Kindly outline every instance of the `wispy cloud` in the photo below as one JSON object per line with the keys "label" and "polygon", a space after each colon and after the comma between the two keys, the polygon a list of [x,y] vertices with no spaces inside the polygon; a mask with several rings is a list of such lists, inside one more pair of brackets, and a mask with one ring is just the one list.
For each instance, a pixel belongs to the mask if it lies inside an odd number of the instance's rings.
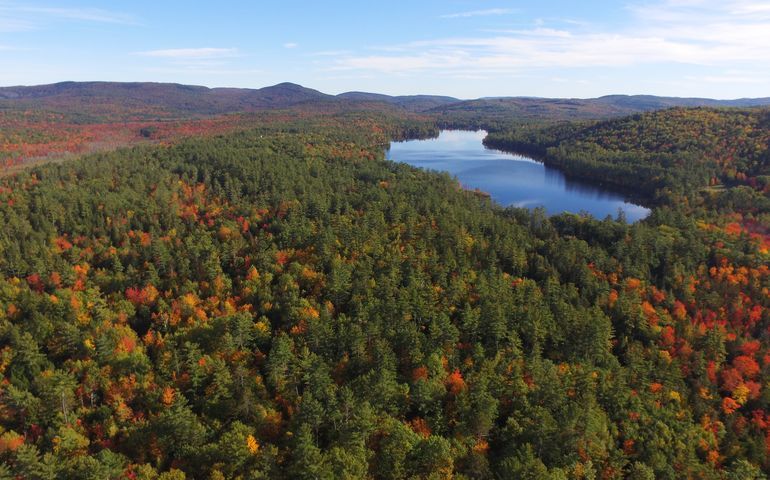
{"label": "wispy cloud", "polygon": [[[365,71],[403,75],[429,72],[438,75],[454,75],[471,72],[476,75],[495,74],[513,75],[534,68],[555,68],[578,69],[589,67],[622,67],[661,64],[695,65],[718,70],[748,65],[753,72],[770,62],[770,3],[750,0],[728,0],[721,2],[698,0],[659,0],[629,7],[632,24],[619,32],[611,27],[585,29],[583,25],[567,25],[557,29],[536,24],[532,27],[512,30],[499,30],[493,34],[434,39],[397,45],[378,46],[378,54],[348,55],[335,58],[329,66],[335,70]],[[500,13],[504,8],[452,14],[456,17]],[[744,82],[747,76],[743,75],[735,79]]]}
{"label": "wispy cloud", "polygon": [[708,51],[692,45],[667,40],[663,38],[627,36],[615,34],[596,34],[576,35],[568,32],[536,29],[511,36],[500,36],[480,38],[451,38],[413,43],[403,46],[401,54],[357,56],[338,59],[335,68],[346,69],[368,69],[388,73],[405,73],[410,71],[441,70],[459,70],[489,73],[512,73],[528,68],[572,68],[633,65],[638,63],[661,62],[710,62]]}
{"label": "wispy cloud", "polygon": [[451,19],[458,18],[464,18],[484,16],[494,16],[507,15],[512,14],[517,12],[517,10],[508,8],[493,8],[491,9],[477,10],[461,12],[449,14],[441,15],[440,19],[441,18]]}
{"label": "wispy cloud", "polygon": [[283,47],[287,49],[293,49],[298,47],[300,45],[297,43],[292,42],[288,42],[283,44]]}
{"label": "wispy cloud", "polygon": [[137,19],[134,15],[94,8],[66,8],[44,7],[15,7],[15,11],[29,13],[62,19],[107,23],[124,24],[137,24]]}
{"label": "wispy cloud", "polygon": [[135,15],[121,12],[97,8],[70,8],[21,5],[16,3],[0,2],[0,31],[22,31],[36,29],[47,23],[58,21],[69,21],[132,25],[139,25],[139,20]]}
{"label": "wispy cloud", "polygon": [[309,54],[313,56],[324,57],[339,57],[353,54],[351,50],[326,50],[324,51],[319,51]]}
{"label": "wispy cloud", "polygon": [[224,58],[230,58],[238,56],[238,50],[234,48],[221,48],[206,47],[202,48],[186,48],[164,49],[136,52],[133,53],[140,56],[161,58],[194,60]]}
{"label": "wispy cloud", "polygon": [[732,74],[727,74],[723,75],[688,76],[684,78],[691,82],[702,82],[716,84],[768,84],[768,79],[766,78],[750,75],[744,76]]}
{"label": "wispy cloud", "polygon": [[627,9],[638,16],[640,20],[647,21],[695,25],[700,21],[712,22],[720,20],[725,21],[760,21],[770,19],[770,3],[762,1],[746,0],[725,0],[720,2],[697,0],[658,0],[660,1],[627,5]]}
{"label": "wispy cloud", "polygon": [[226,76],[235,76],[258,75],[266,73],[265,70],[244,68],[246,69],[232,68],[218,68],[215,66],[210,67],[202,66],[189,66],[185,67],[148,67],[143,70],[151,73],[197,75]]}
{"label": "wispy cloud", "polygon": [[34,30],[36,27],[35,23],[26,20],[15,18],[8,18],[4,16],[0,10],[0,32],[16,32]]}
{"label": "wispy cloud", "polygon": [[770,3],[762,2],[740,2],[740,4],[735,6],[734,13],[755,15],[758,14],[770,14]]}

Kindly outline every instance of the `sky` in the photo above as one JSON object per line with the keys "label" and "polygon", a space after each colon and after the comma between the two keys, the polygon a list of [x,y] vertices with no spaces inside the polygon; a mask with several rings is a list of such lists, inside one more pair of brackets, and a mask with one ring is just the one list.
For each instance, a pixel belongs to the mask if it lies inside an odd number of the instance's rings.
{"label": "sky", "polygon": [[528,96],[586,98],[610,94],[646,94],[727,99],[770,96],[770,1],[744,0],[607,0],[471,1],[467,0],[309,1],[220,0],[216,2],[165,0],[62,1],[0,0],[0,86],[29,85],[69,81],[158,81],[221,87],[257,88],[288,81],[333,94],[349,91],[368,91],[394,95],[433,94],[467,98],[495,96]]}

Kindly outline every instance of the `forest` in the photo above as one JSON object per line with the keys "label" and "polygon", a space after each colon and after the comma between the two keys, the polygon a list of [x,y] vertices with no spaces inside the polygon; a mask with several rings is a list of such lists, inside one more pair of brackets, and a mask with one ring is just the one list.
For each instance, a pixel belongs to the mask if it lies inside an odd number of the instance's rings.
{"label": "forest", "polygon": [[765,479],[770,470],[770,156],[770,112],[766,109],[672,109],[603,121],[498,123],[486,141],[489,146],[533,153],[571,175],[632,190],[654,211],[640,223],[570,214],[547,217],[543,211],[500,207],[484,196],[462,189],[451,176],[385,161],[382,148],[389,140],[435,135],[440,121],[430,116],[343,109],[327,114],[273,112],[230,128],[80,156],[72,160],[20,170],[0,179],[0,461],[0,479],[604,479]]}
{"label": "forest", "polygon": [[619,187],[658,204],[672,204],[680,197],[697,197],[703,188],[746,187],[751,190],[756,209],[765,212],[770,211],[766,194],[770,191],[770,109],[744,109],[674,108],[635,115],[623,118],[593,122],[571,123],[491,125],[493,132],[485,140],[486,146],[532,154],[572,176]]}

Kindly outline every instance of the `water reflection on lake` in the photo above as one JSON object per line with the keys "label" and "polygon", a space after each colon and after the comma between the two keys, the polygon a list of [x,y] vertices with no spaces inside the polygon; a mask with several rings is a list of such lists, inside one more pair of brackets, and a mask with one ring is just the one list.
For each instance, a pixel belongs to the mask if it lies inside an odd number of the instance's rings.
{"label": "water reflection on lake", "polygon": [[630,223],[643,218],[650,214],[648,209],[625,201],[622,195],[584,182],[568,179],[559,171],[529,158],[486,148],[482,142],[487,132],[475,131],[444,130],[436,139],[394,142],[386,153],[387,158],[421,168],[444,171],[456,176],[465,188],[477,188],[490,194],[499,204],[531,208],[543,206],[549,214],[586,211],[598,218],[609,216],[616,217],[621,209]]}

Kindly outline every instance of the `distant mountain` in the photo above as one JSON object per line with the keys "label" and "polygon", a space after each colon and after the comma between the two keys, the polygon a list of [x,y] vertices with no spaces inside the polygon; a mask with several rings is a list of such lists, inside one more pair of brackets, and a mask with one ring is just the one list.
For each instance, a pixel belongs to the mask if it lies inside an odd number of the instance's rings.
{"label": "distant mountain", "polygon": [[113,115],[116,109],[121,109],[128,113],[135,113],[145,115],[176,116],[207,115],[275,108],[284,108],[307,102],[334,99],[334,97],[296,84],[284,83],[259,89],[227,88],[214,88],[166,83],[71,82],[64,82],[49,85],[0,88],[0,107],[9,106],[46,109],[66,113],[101,115]]}
{"label": "distant mountain", "polygon": [[355,101],[383,102],[388,103],[395,103],[396,97],[391,96],[383,94],[363,92],[346,92],[341,94],[337,95],[338,98]]}
{"label": "distant mountain", "polygon": [[459,99],[446,96],[422,95],[396,96],[391,96],[382,94],[362,92],[348,92],[337,95],[337,97],[348,100],[359,101],[380,102],[387,103],[399,106],[411,112],[423,112],[435,108],[461,102]]}
{"label": "distant mountain", "polygon": [[0,107],[42,109],[84,116],[115,116],[116,110],[120,110],[125,116],[160,117],[184,117],[291,107],[301,104],[318,103],[322,106],[331,103],[349,106],[359,104],[364,108],[372,108],[372,104],[382,104],[403,109],[410,112],[421,112],[441,106],[459,102],[457,98],[428,95],[392,96],[361,92],[350,92],[335,96],[326,94],[292,83],[283,83],[258,89],[236,88],[214,88],[168,83],[139,82],[133,83],[107,82],[63,82],[49,85],[5,87],[0,88]]}
{"label": "distant mountain", "polygon": [[[245,89],[236,89],[242,102],[250,103],[256,108],[265,107],[280,108],[295,105],[299,103],[322,100],[332,100],[333,96],[325,94],[313,89],[287,82],[255,90]],[[217,94],[226,89],[213,89],[213,93]]]}
{"label": "distant mountain", "polygon": [[700,98],[662,97],[647,95],[609,95],[595,99],[595,101],[612,105],[636,110],[647,111],[675,107],[749,107],[770,105],[770,98],[745,98],[733,100],[720,100]]}
{"label": "distant mountain", "polygon": [[607,118],[678,106],[739,107],[770,105],[770,98],[727,100],[691,98],[660,97],[644,95],[613,95],[592,99],[557,99],[526,97],[485,98],[463,101],[453,97],[426,95],[392,96],[365,92],[349,92],[334,96],[291,83],[283,83],[258,89],[236,88],[215,88],[167,83],[73,82],[63,82],[49,85],[6,87],[0,88],[0,109],[30,109],[57,112],[87,121],[95,121],[124,119],[185,118],[229,113],[288,108],[298,106],[315,111],[356,108],[371,110],[402,111],[433,114],[459,124],[463,122],[506,120],[563,120]]}
{"label": "distant mountain", "polygon": [[636,113],[675,107],[749,107],[770,105],[770,98],[723,100],[696,98],[661,97],[645,95],[611,95],[593,99],[558,99],[531,97],[508,97],[484,98],[453,103],[432,108],[427,112],[449,118],[467,121],[476,119],[497,120],[511,119],[526,120],[573,120],[618,117]]}
{"label": "distant mountain", "polygon": [[514,120],[569,120],[605,118],[619,116],[640,111],[630,108],[620,107],[607,103],[578,99],[557,99],[522,97],[502,97],[500,98],[485,98],[454,103],[430,109],[427,113],[436,114],[450,122],[465,123]]}

